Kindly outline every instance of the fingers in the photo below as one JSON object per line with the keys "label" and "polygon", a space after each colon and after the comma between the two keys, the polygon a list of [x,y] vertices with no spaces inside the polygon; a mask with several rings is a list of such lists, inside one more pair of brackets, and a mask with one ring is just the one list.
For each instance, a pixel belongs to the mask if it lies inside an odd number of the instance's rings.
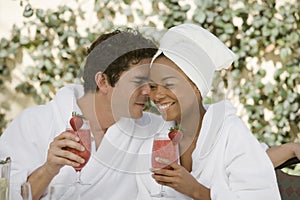
{"label": "fingers", "polygon": [[84,159],[74,153],[74,150],[64,149],[54,149],[52,152],[52,156],[53,154],[56,158],[57,156],[57,161],[61,161],[60,164],[69,165],[74,165],[74,161],[76,164],[80,163],[84,163],[85,161]]}
{"label": "fingers", "polygon": [[180,171],[182,167],[175,162],[172,162],[165,158],[157,157],[155,158],[156,162],[166,165],[166,168],[152,168],[151,171],[153,172],[152,177],[160,184],[164,185],[168,185],[174,182],[174,178],[176,178],[180,177]]}
{"label": "fingers", "polygon": [[178,176],[178,170],[162,169],[153,169],[151,170],[153,173],[153,175],[158,176],[162,176],[171,177]]}
{"label": "fingers", "polygon": [[179,191],[189,183],[189,180],[185,179],[188,177],[186,176],[191,176],[185,169],[184,167],[180,166],[180,168],[175,170],[169,170],[163,169],[155,170],[154,174],[152,174],[152,176],[158,184],[168,186],[178,191]]}
{"label": "fingers", "polygon": [[180,164],[179,166],[176,162],[173,162],[168,159],[160,157],[155,157],[155,161],[162,164],[166,165],[174,169],[178,169],[180,168]]}
{"label": "fingers", "polygon": [[[174,176],[168,176],[164,175],[152,174],[152,178],[154,178],[157,183],[163,185],[165,185],[171,187],[175,189],[178,185],[179,181],[180,183],[181,177],[176,175]],[[172,171],[174,170],[170,170],[168,171]]]}
{"label": "fingers", "polygon": [[62,148],[67,147],[75,149],[79,151],[84,151],[84,147],[79,143],[80,138],[73,133],[69,132],[64,132],[54,138],[54,141],[50,144],[58,148]]}
{"label": "fingers", "polygon": [[48,164],[52,166],[55,165],[59,168],[60,168],[65,165],[68,165],[74,167],[79,167],[81,161],[79,162],[80,158],[81,159],[83,160],[83,159],[79,157],[77,160],[79,161],[76,161],[76,158],[72,158],[75,160],[70,160],[70,158],[65,157],[61,157],[58,155],[51,154],[48,158],[48,162],[52,164]]}
{"label": "fingers", "polygon": [[156,181],[158,183],[163,185],[175,187],[173,186],[177,184],[177,183],[183,176],[185,172],[186,171],[184,167],[181,166],[174,162],[172,164],[168,159],[162,158],[155,158],[157,162],[161,163],[162,164],[170,166],[170,167],[174,169],[168,169],[162,168],[164,169],[154,168],[150,170],[153,172],[152,176]]}
{"label": "fingers", "polygon": [[47,161],[49,165],[54,167],[56,168],[60,168],[65,165],[69,165],[73,167],[78,167],[80,164],[85,162],[85,160],[79,156],[74,153],[74,152],[79,151],[83,151],[86,149],[79,142],[80,138],[73,133],[69,132],[64,132],[54,138],[53,142],[51,142],[48,150],[48,154]]}

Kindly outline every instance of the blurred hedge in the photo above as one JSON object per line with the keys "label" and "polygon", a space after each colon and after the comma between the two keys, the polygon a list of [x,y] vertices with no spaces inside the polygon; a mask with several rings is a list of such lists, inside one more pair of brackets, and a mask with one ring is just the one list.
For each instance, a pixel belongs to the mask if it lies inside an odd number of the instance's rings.
{"label": "blurred hedge", "polygon": [[[245,114],[240,114],[246,118],[251,129],[260,140],[272,145],[298,139],[300,126],[300,111],[299,107],[300,97],[300,61],[300,6],[297,0],[284,2],[271,0],[260,1],[250,0],[216,0],[212,1],[204,0],[187,1],[175,0],[125,0],[121,1],[113,0],[94,0],[94,10],[87,12],[81,8],[82,2],[75,1],[75,8],[67,5],[45,10],[33,7],[29,1],[22,1],[24,21],[21,27],[13,26],[10,38],[1,38],[0,49],[0,88],[2,92],[7,90],[5,83],[11,82],[11,74],[13,70],[19,70],[22,65],[24,77],[15,89],[17,93],[22,93],[31,98],[38,104],[44,103],[53,97],[57,89],[68,83],[75,82],[80,82],[81,66],[84,60],[86,53],[85,49],[96,36],[106,31],[114,29],[117,17],[121,15],[127,26],[145,26],[158,27],[162,25],[166,28],[185,22],[193,22],[205,27],[216,35],[239,56],[239,60],[235,62],[230,73],[219,73],[219,78],[224,79],[225,86],[233,91],[232,98],[237,98],[244,107]],[[4,130],[8,121],[5,114],[11,108],[4,99],[0,99],[0,133]],[[82,33],[77,22],[90,20],[85,18],[86,14],[97,19],[97,23],[92,24]],[[29,54],[33,62],[25,67],[24,58],[24,53]]]}

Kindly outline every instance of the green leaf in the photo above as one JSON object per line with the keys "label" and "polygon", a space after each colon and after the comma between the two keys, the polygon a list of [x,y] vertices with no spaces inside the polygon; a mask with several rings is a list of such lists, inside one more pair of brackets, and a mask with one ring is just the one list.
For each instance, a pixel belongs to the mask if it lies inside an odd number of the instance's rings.
{"label": "green leaf", "polygon": [[198,12],[194,15],[194,19],[195,21],[200,23],[201,24],[205,21],[206,17],[205,13],[203,12]]}
{"label": "green leaf", "polygon": [[287,59],[292,53],[291,49],[288,47],[284,47],[286,48],[281,49],[280,54],[281,59],[284,61],[288,60]]}
{"label": "green leaf", "polygon": [[23,16],[27,18],[31,17],[33,14],[33,10],[30,4],[27,4],[25,7],[23,12]]}
{"label": "green leaf", "polygon": [[44,21],[45,17],[45,13],[43,9],[36,9],[36,14],[37,18],[38,18],[42,21]]}
{"label": "green leaf", "polygon": [[58,27],[60,23],[60,21],[56,13],[52,13],[54,14],[50,14],[48,17],[50,27]]}

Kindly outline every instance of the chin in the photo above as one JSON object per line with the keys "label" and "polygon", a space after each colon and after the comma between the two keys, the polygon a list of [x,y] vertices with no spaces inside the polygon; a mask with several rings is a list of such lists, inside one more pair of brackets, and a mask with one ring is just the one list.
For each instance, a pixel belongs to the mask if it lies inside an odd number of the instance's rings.
{"label": "chin", "polygon": [[172,121],[172,119],[170,119],[170,117],[164,113],[161,113],[162,118],[166,121]]}
{"label": "chin", "polygon": [[177,118],[177,116],[175,116],[171,114],[172,115],[165,114],[163,115],[162,115],[165,121],[175,121]]}
{"label": "chin", "polygon": [[141,111],[137,112],[135,112],[130,114],[130,116],[131,118],[136,119],[141,118],[143,116],[143,112]]}

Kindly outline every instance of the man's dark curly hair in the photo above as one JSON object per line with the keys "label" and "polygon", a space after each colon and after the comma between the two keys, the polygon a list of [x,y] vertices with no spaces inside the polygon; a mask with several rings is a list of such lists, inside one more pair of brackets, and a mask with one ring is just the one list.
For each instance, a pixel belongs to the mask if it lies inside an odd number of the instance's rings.
{"label": "man's dark curly hair", "polygon": [[110,33],[101,35],[93,42],[88,50],[88,56],[85,64],[83,77],[84,83],[84,92],[93,92],[98,89],[97,85],[95,81],[95,75],[100,71],[107,75],[109,83],[113,88],[118,81],[122,72],[127,71],[132,64],[137,64],[143,59],[147,58],[151,58],[156,54],[157,48],[155,44],[151,40],[147,39],[141,35],[138,31],[130,29],[125,30],[116,30]]}

